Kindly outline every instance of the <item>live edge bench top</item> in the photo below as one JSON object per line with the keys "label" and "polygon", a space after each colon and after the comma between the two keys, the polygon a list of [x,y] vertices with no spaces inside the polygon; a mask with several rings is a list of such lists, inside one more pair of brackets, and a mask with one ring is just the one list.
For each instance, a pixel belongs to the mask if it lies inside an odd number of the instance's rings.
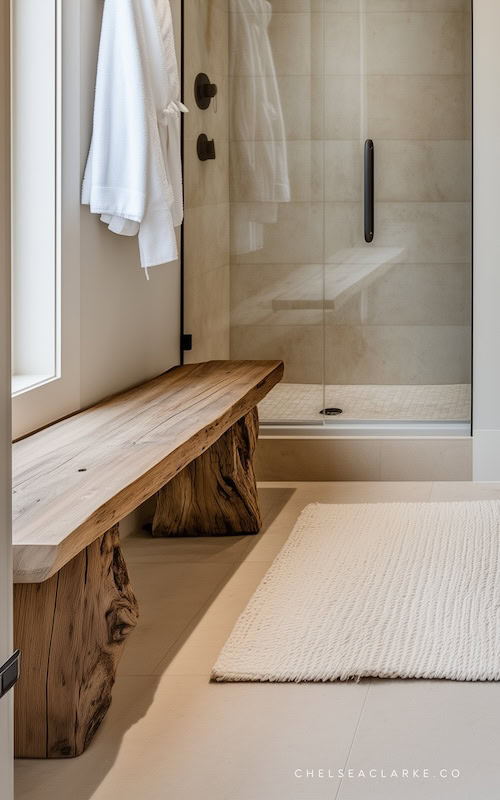
{"label": "live edge bench top", "polygon": [[13,547],[15,583],[44,582],[81,551],[159,490],[178,473],[221,437],[223,433],[248,412],[281,380],[284,365],[279,361],[213,361],[207,363],[178,367],[147,383],[47,428],[15,444],[13,450]]}

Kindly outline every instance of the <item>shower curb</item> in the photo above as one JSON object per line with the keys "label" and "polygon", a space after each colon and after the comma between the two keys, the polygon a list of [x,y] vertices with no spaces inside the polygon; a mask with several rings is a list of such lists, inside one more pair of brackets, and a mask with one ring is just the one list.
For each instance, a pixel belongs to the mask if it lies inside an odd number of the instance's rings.
{"label": "shower curb", "polygon": [[285,436],[267,435],[261,433],[257,447],[256,472],[258,481],[472,481],[472,438],[463,436],[455,437],[371,437]]}

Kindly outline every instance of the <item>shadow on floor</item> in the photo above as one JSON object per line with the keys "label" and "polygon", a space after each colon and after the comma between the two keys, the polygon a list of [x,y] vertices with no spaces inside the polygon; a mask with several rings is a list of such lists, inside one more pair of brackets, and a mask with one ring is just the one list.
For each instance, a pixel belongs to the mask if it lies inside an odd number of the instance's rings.
{"label": "shadow on floor", "polygon": [[[106,776],[115,763],[122,742],[128,731],[146,715],[155,698],[161,675],[121,676],[119,671],[113,694],[113,701],[109,712],[87,751],[77,759],[37,761],[36,766],[28,760],[17,760],[16,798],[36,798],[42,784],[44,796],[69,797],[73,800],[91,800],[97,792],[102,798]],[[218,547],[220,554],[248,538],[252,540],[244,552],[248,553],[268,530],[295,492],[294,488],[264,488],[259,490],[259,496],[263,522],[261,533],[254,537],[219,537]],[[207,611],[241,564],[241,553],[235,561],[227,560],[227,571],[214,592],[201,605],[196,617]],[[166,670],[192,633],[192,627],[190,622],[168,651],[163,663]],[[151,536],[144,531],[134,535],[138,540],[147,541]],[[136,591],[140,608],[141,604],[140,592]],[[169,606],[175,605],[175,597],[169,601]],[[158,635],[152,626],[151,635]],[[147,625],[147,619],[140,620]]]}

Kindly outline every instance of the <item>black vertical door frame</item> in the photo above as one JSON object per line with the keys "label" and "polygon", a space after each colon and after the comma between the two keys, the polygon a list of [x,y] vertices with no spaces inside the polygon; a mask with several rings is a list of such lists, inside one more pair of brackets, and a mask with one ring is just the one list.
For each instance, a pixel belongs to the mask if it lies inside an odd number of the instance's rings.
{"label": "black vertical door frame", "polygon": [[[184,345],[185,323],[185,277],[184,258],[185,250],[184,246],[185,228],[185,222],[183,221],[180,232],[180,250],[179,254],[180,264],[180,333],[179,337],[180,349],[180,364],[184,364]],[[180,0],[181,10],[181,34],[180,57],[180,66],[181,74],[180,78],[181,88],[181,100],[184,104],[185,98],[185,44],[184,37],[185,33],[184,16],[184,0]],[[182,173],[183,197],[185,200],[184,179],[184,135],[185,129],[184,118],[184,114],[181,114],[181,151]]]}

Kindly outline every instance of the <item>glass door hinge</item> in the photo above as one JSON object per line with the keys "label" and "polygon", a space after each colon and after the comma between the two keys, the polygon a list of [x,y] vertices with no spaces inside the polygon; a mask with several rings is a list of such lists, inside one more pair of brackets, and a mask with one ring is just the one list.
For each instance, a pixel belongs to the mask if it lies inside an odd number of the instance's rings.
{"label": "glass door hinge", "polygon": [[182,339],[182,347],[183,351],[191,351],[193,346],[192,339],[193,338],[191,334],[183,334]]}
{"label": "glass door hinge", "polygon": [[19,678],[20,672],[20,661],[21,655],[20,650],[16,650],[13,654],[0,668],[0,698],[4,696],[15,685]]}

